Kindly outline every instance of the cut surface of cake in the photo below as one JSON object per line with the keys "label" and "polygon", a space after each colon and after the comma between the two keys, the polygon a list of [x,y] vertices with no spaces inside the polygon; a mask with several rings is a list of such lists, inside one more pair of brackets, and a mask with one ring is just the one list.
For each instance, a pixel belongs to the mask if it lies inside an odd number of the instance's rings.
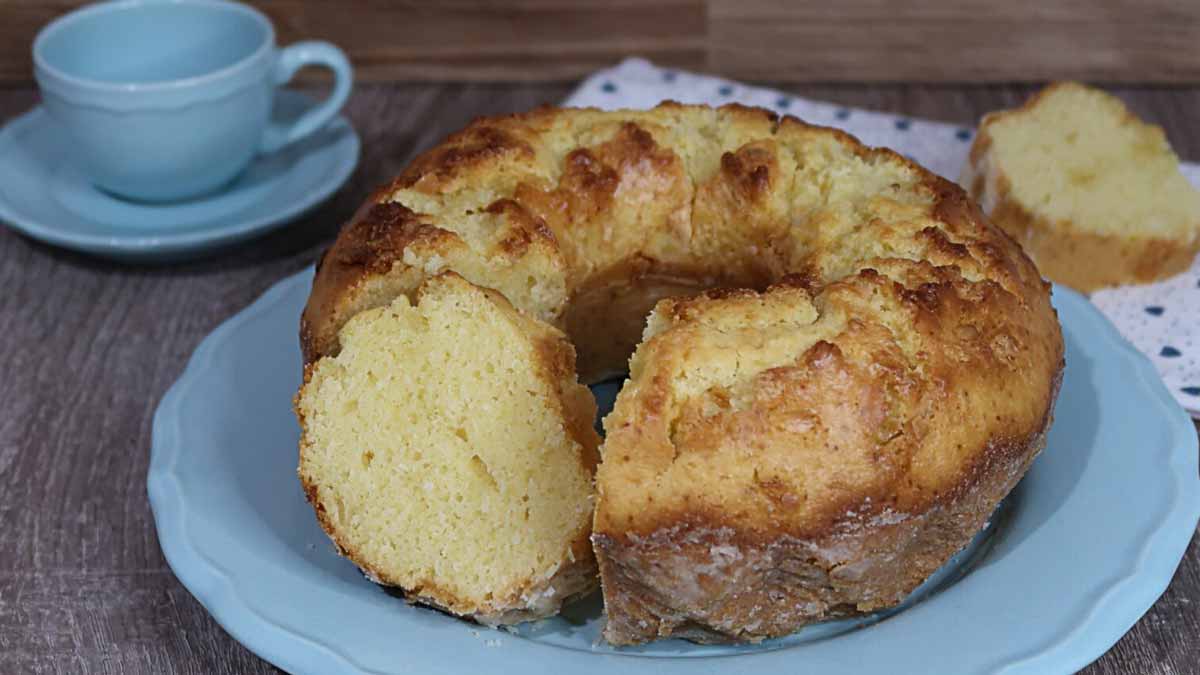
{"label": "cut surface of cake", "polygon": [[402,588],[411,598],[487,623],[508,623],[554,614],[565,599],[595,588],[595,564],[588,538],[592,508],[592,475],[596,461],[595,404],[589,392],[576,382],[573,349],[558,330],[523,317],[504,298],[449,273],[430,279],[417,291],[415,305],[403,294],[386,305],[356,315],[343,327],[341,353],[312,365],[295,405],[303,423],[299,473],[309,498],[335,544],[375,582]]}
{"label": "cut surface of cake", "polygon": [[982,122],[961,181],[997,225],[1009,232],[1021,244],[1047,278],[1086,292],[1101,287],[1158,280],[1186,270],[1200,248],[1200,194],[1180,172],[1179,161],[1160,128],[1141,121],[1115,96],[1077,83],[1067,82],[1049,86],[1020,108],[986,115]]}

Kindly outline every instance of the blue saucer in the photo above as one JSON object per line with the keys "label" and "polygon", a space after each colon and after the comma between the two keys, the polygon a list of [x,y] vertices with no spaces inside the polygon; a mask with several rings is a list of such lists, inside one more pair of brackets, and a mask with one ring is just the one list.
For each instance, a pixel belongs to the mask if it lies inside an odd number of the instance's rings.
{"label": "blue saucer", "polygon": [[[70,160],[71,143],[40,105],[0,129],[0,220],[36,239],[66,248],[125,261],[159,262],[193,256],[265,233],[295,218],[321,203],[347,181],[357,162],[360,145],[358,136],[345,117],[338,117],[322,131],[297,144],[270,155],[259,156],[233,183],[217,193],[185,202],[150,204],[122,200],[94,187]],[[298,92],[279,90],[273,116],[284,121],[298,116],[313,105],[312,99]]]}

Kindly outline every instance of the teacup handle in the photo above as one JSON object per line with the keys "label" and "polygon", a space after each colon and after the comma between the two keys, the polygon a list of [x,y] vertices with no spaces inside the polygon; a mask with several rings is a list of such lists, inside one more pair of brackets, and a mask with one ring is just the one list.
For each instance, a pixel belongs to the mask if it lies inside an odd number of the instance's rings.
{"label": "teacup handle", "polygon": [[346,101],[351,90],[353,78],[351,65],[343,52],[332,44],[320,41],[304,41],[290,45],[279,52],[273,74],[274,83],[278,86],[289,82],[298,70],[308,65],[322,65],[333,71],[335,80],[332,92],[327,99],[289,125],[269,125],[264,134],[260,149],[261,153],[272,153],[313,133],[322,128],[335,117]]}

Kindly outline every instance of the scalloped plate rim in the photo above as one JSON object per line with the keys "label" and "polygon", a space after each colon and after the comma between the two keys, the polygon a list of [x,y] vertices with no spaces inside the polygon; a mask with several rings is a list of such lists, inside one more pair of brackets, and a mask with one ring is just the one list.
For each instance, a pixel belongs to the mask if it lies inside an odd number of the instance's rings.
{"label": "scalloped plate rim", "polygon": [[[1004,658],[985,672],[1072,672],[1095,660],[1119,640],[1158,599],[1170,582],[1200,518],[1200,480],[1197,476],[1196,436],[1189,417],[1164,388],[1148,359],[1120,337],[1115,328],[1081,294],[1055,285],[1056,304],[1061,316],[1063,303],[1072,304],[1099,330],[1092,331],[1088,340],[1100,340],[1122,359],[1122,366],[1136,373],[1142,402],[1155,404],[1171,443],[1169,465],[1174,497],[1155,527],[1145,535],[1131,566],[1111,587],[1090,599],[1077,626],[1042,639],[1025,651]],[[249,306],[225,321],[200,342],[183,372],[162,398],[153,418],[151,460],[147,478],[150,501],[162,550],[176,576],[223,628],[246,647],[268,661],[292,673],[348,672],[385,673],[356,662],[338,647],[280,625],[238,596],[231,574],[199,551],[188,536],[187,511],[174,470],[182,442],[177,417],[185,395],[203,376],[208,364],[241,326],[307,286],[313,272],[311,266],[276,283]],[[657,671],[675,665],[688,665],[693,672],[703,663],[730,662],[753,657],[761,664],[766,657],[794,652],[800,646],[769,652],[715,656],[711,659],[660,658],[650,662]],[[648,662],[643,656],[600,653],[584,656],[633,665]],[[502,661],[503,653],[494,653],[495,660]]]}

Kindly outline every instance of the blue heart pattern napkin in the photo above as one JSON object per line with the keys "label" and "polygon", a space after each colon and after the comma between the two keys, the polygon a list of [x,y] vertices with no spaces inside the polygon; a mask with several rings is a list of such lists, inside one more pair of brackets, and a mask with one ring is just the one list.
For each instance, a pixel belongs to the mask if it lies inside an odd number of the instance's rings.
{"label": "blue heart pattern napkin", "polygon": [[[642,59],[633,58],[589,76],[563,103],[569,106],[590,106],[604,109],[652,107],[664,99],[713,105],[734,102],[768,108],[782,114],[790,114],[812,123],[842,128],[869,145],[890,147],[944,176],[956,180],[963,166],[975,130],[944,123],[846,107],[801,98],[781,92],[714,77],[658,67]],[[1187,272],[1159,283],[1108,289],[1094,293],[1090,299],[1113,322],[1123,336],[1151,360],[1176,400],[1193,416],[1200,418],[1200,257]],[[1183,164],[1183,171],[1194,185],[1200,186],[1200,164]]]}

